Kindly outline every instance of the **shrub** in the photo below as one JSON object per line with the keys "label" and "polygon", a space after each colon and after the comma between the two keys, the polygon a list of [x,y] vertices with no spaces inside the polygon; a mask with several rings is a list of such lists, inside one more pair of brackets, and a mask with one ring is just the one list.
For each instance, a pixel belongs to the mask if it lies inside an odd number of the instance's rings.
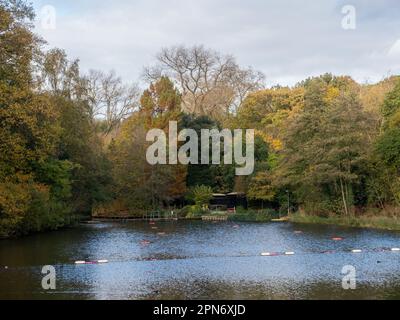
{"label": "shrub", "polygon": [[242,208],[238,208],[236,213],[232,215],[229,215],[229,220],[233,221],[250,222],[269,222],[276,215],[275,211],[274,211],[270,209],[260,210],[246,210]]}
{"label": "shrub", "polygon": [[203,186],[197,186],[191,189],[188,196],[188,200],[194,201],[196,205],[197,206],[201,208],[208,205],[213,196],[213,192],[211,187],[202,185]]}

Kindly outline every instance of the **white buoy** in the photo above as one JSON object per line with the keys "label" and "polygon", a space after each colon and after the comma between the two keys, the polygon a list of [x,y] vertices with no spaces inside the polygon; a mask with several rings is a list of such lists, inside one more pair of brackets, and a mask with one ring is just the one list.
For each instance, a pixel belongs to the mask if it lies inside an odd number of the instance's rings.
{"label": "white buoy", "polygon": [[285,252],[285,255],[295,255],[295,253],[293,252]]}
{"label": "white buoy", "polygon": [[107,263],[110,261],[106,260],[98,260],[98,263],[101,264]]}
{"label": "white buoy", "polygon": [[400,248],[392,248],[391,251],[396,252],[400,252]]}
{"label": "white buoy", "polygon": [[261,256],[271,256],[271,253],[267,253],[269,252],[265,253],[261,253]]}
{"label": "white buoy", "polygon": [[358,249],[354,249],[356,250],[352,250],[352,253],[362,253],[362,250]]}

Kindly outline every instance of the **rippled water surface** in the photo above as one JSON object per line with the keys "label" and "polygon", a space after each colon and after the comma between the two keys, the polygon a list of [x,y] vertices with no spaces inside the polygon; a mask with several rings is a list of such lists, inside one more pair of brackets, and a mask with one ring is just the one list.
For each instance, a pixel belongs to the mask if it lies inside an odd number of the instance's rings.
{"label": "rippled water surface", "polygon": [[[21,239],[0,241],[0,299],[313,299],[400,299],[400,253],[391,252],[390,248],[400,247],[400,233],[321,226],[296,225],[285,223],[257,224],[248,223],[174,222],[151,224],[145,222],[124,223],[98,223],[46,234],[36,235]],[[41,286],[42,277],[41,270],[44,265],[54,265],[57,272],[57,290],[49,292],[44,291]],[[342,268],[346,265],[353,265],[357,271],[357,289],[347,291],[342,289]],[[110,263],[102,265],[74,265],[75,260],[94,260],[107,259]],[[261,257],[261,252],[282,252],[293,251],[296,255]],[[350,253],[354,249],[363,249],[363,253]],[[344,241],[333,241],[332,237],[342,237]]]}

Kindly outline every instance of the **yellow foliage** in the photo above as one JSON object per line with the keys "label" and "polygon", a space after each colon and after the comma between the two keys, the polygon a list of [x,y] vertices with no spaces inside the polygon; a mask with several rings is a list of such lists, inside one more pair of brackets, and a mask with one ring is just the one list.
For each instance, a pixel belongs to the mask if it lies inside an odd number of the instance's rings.
{"label": "yellow foliage", "polygon": [[388,122],[388,127],[391,128],[400,127],[400,111],[399,111],[393,115]]}
{"label": "yellow foliage", "polygon": [[324,99],[326,103],[330,103],[331,102],[337,98],[339,97],[340,93],[340,89],[336,87],[330,86],[329,86],[327,90],[325,99]]}

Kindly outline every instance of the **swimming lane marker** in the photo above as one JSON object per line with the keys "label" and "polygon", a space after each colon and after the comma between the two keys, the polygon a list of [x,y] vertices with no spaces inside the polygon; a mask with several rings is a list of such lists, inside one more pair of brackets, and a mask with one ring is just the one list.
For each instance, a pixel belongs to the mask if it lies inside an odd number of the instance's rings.
{"label": "swimming lane marker", "polygon": [[269,253],[261,253],[261,256],[272,256],[272,254],[268,252]]}
{"label": "swimming lane marker", "polygon": [[97,262],[101,264],[107,263],[110,261],[106,260],[98,260]]}
{"label": "swimming lane marker", "polygon": [[293,252],[276,253],[265,252],[267,253],[261,253],[261,256],[278,256],[287,255],[287,256],[291,255],[295,255],[295,253]]}
{"label": "swimming lane marker", "polygon": [[75,264],[78,265],[94,264],[104,264],[110,262],[107,260],[99,260],[95,261],[76,261]]}
{"label": "swimming lane marker", "polygon": [[271,253],[267,252],[268,253],[263,253],[260,255],[264,256],[268,256],[273,257],[280,256],[284,255],[282,253],[272,252]]}

